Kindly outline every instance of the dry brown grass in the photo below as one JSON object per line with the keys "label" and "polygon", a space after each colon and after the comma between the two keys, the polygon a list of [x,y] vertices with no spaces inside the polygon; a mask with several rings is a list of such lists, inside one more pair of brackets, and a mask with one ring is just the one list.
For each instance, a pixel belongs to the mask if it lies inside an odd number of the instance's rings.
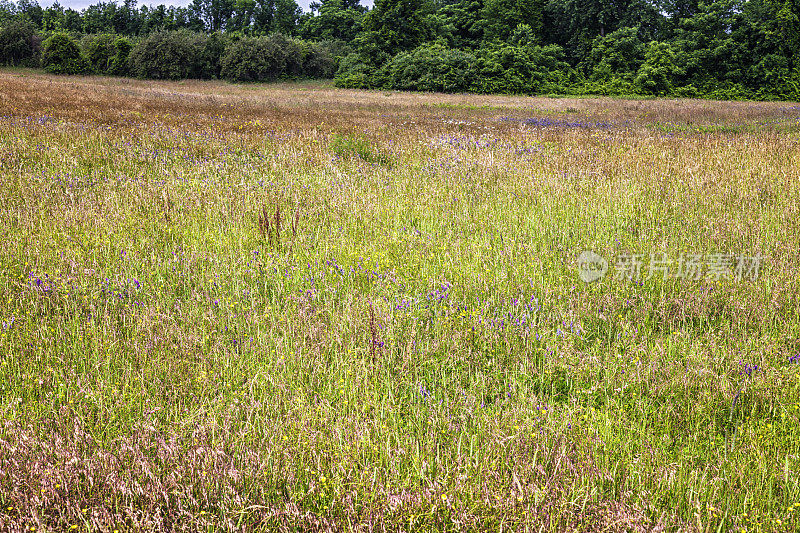
{"label": "dry brown grass", "polygon": [[175,82],[142,81],[117,78],[80,77],[57,78],[32,72],[0,72],[0,101],[6,113],[18,115],[39,115],[45,113],[59,119],[125,125],[139,121],[162,120],[191,127],[211,122],[226,129],[235,130],[251,121],[260,120],[266,126],[279,126],[282,130],[307,129],[324,126],[356,131],[382,129],[413,121],[417,127],[440,124],[443,118],[472,119],[503,115],[550,114],[604,119],[608,122],[674,122],[686,124],[715,124],[736,123],[785,118],[788,104],[783,102],[720,102],[686,99],[659,99],[629,100],[610,98],[560,98],[483,95],[453,95],[336,89],[325,83],[252,85],[234,85],[222,82],[193,81]]}

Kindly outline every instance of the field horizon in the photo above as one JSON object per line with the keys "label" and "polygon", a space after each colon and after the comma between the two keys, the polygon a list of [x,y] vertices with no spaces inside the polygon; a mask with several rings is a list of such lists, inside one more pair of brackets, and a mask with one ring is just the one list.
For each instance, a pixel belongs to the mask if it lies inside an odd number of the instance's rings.
{"label": "field horizon", "polygon": [[800,286],[800,103],[777,102],[510,96],[346,90],[315,82],[240,85],[205,81],[161,82],[0,69],[0,484],[0,529],[8,531],[677,531],[706,532],[795,531],[800,527]]}

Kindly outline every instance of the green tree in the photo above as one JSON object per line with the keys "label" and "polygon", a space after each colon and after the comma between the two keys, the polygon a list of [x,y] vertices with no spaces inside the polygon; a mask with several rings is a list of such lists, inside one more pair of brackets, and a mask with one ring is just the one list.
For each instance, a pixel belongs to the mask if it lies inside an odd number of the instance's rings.
{"label": "green tree", "polygon": [[354,7],[346,7],[345,0],[322,0],[322,3],[315,3],[311,5],[313,16],[307,18],[304,22],[301,30],[303,37],[309,39],[353,41],[362,29],[365,9],[358,4]]}
{"label": "green tree", "polygon": [[474,84],[474,71],[475,57],[472,53],[467,51],[450,49],[439,43],[421,45],[412,51],[398,54],[386,65],[386,87],[395,89],[404,90],[450,92],[467,92]]}
{"label": "green tree", "polygon": [[634,83],[639,92],[646,94],[662,96],[669,94],[675,86],[675,82],[684,72],[677,64],[676,54],[668,43],[664,42],[652,41],[648,45],[644,61],[637,73]]}
{"label": "green tree", "polygon": [[97,73],[106,73],[110,66],[112,60],[115,56],[117,52],[115,44],[116,38],[113,34],[97,34],[99,35],[87,36],[84,40],[82,46],[87,60],[92,70]]}
{"label": "green tree", "polygon": [[36,0],[19,0],[17,4],[17,13],[31,21],[37,28],[42,28],[43,10]]}
{"label": "green tree", "polygon": [[128,63],[130,73],[138,77],[156,79],[176,79],[197,78],[201,76],[204,63],[204,52],[208,36],[181,30],[179,31],[160,31],[152,33],[142,40],[131,50]]}
{"label": "green tree", "polygon": [[646,39],[658,39],[662,30],[663,17],[655,6],[647,0],[549,0],[544,9],[544,42],[557,44],[563,47],[571,63],[575,65],[584,61],[588,56],[595,38],[604,37],[622,27],[639,27]]}
{"label": "green tree", "polygon": [[16,5],[9,0],[0,0],[0,25],[14,18],[16,14]]}
{"label": "green tree", "polygon": [[492,41],[508,42],[518,24],[527,25],[532,31],[535,41],[539,42],[542,35],[543,21],[544,0],[486,0],[481,13],[484,36],[485,40]]}
{"label": "green tree", "polygon": [[742,18],[742,12],[739,0],[718,0],[710,4],[700,4],[699,11],[691,17],[680,20],[671,44],[685,73],[679,84],[690,84],[701,89],[717,87],[720,83],[738,84],[744,82],[747,63],[751,61],[751,53],[734,36]]}
{"label": "green tree", "polygon": [[58,31],[64,29],[65,15],[63,7],[56,1],[49,7],[43,10],[42,21],[42,31],[49,32]]}
{"label": "green tree", "polygon": [[27,66],[33,66],[37,64],[41,41],[35,26],[31,21],[24,18],[5,22],[0,28],[0,64],[14,66],[20,65]]}
{"label": "green tree", "polygon": [[476,83],[472,90],[485,93],[530,94],[563,90],[562,85],[569,72],[569,66],[564,60],[563,49],[556,45],[540,46],[534,45],[520,46],[504,43],[493,43],[478,50],[476,54]]}
{"label": "green tree", "polygon": [[42,48],[42,65],[48,72],[56,74],[80,74],[88,72],[90,68],[78,45],[66,33],[56,33],[44,41]]}
{"label": "green tree", "polygon": [[597,37],[594,42],[585,66],[590,73],[591,79],[598,81],[606,81],[616,78],[632,81],[644,61],[647,47],[640,37],[638,27],[625,27],[610,33],[603,37]]}
{"label": "green tree", "polygon": [[222,31],[233,14],[235,5],[235,0],[193,0],[190,7],[198,17],[204,23],[205,29],[213,32]]}
{"label": "green tree", "polygon": [[124,37],[119,37],[114,41],[115,52],[108,69],[108,73],[117,76],[122,76],[128,74],[128,60],[132,47],[131,41]]}
{"label": "green tree", "polygon": [[364,16],[364,30],[357,40],[357,45],[362,53],[367,59],[377,63],[383,63],[391,56],[403,51],[412,50],[427,40],[434,32],[428,25],[427,16],[433,12],[432,5],[426,0],[376,0],[375,7]]}

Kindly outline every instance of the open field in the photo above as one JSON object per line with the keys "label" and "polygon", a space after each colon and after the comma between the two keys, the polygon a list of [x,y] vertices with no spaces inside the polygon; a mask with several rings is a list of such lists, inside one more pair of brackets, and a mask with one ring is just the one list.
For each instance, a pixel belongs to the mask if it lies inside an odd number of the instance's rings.
{"label": "open field", "polygon": [[[791,531],[800,529],[800,105],[789,103],[527,98],[342,91],[318,84],[237,86],[210,82],[161,83],[105,78],[55,78],[30,71],[2,71],[0,86],[0,529],[14,531],[484,530],[489,531]],[[694,279],[649,272],[662,252],[674,263],[698,253],[704,266]],[[592,249],[610,262],[607,276],[592,284],[580,280],[577,257]],[[626,279],[617,259],[643,253],[640,278]],[[760,253],[760,271],[735,269]]]}

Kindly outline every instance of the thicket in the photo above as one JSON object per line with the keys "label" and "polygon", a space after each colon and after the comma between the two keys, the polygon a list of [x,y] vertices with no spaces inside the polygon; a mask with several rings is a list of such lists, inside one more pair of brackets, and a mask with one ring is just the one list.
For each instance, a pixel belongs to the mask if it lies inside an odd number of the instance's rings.
{"label": "thicket", "polygon": [[10,21],[0,27],[0,64],[7,66],[38,66],[41,44],[42,40],[34,24],[27,20],[22,19]]}
{"label": "thicket", "polygon": [[[45,8],[30,0],[16,4],[0,1],[0,65],[44,66],[53,72],[89,72],[163,79],[196,78],[223,78],[233,81],[259,81],[298,77],[333,78],[338,87],[431,91],[536,94],[540,93],[677,96],[800,100],[800,0],[733,0],[662,2],[635,0],[613,3],[596,0],[378,0],[372,10],[360,5],[358,0],[322,0],[304,14],[293,0],[195,0],[187,7],[136,7],[136,0],[101,2],[80,12],[55,5]],[[51,49],[45,66],[43,40],[57,36]]]}
{"label": "thicket", "polygon": [[82,74],[89,71],[89,64],[80,48],[74,40],[68,35],[64,33],[55,33],[44,41],[42,48],[42,66],[49,72],[56,74]]}
{"label": "thicket", "polygon": [[308,42],[287,37],[278,33],[263,37],[247,37],[232,43],[226,48],[221,60],[221,77],[234,81],[258,81],[273,80],[283,77],[301,77],[324,78],[331,77],[334,71],[334,58],[324,44]]}

